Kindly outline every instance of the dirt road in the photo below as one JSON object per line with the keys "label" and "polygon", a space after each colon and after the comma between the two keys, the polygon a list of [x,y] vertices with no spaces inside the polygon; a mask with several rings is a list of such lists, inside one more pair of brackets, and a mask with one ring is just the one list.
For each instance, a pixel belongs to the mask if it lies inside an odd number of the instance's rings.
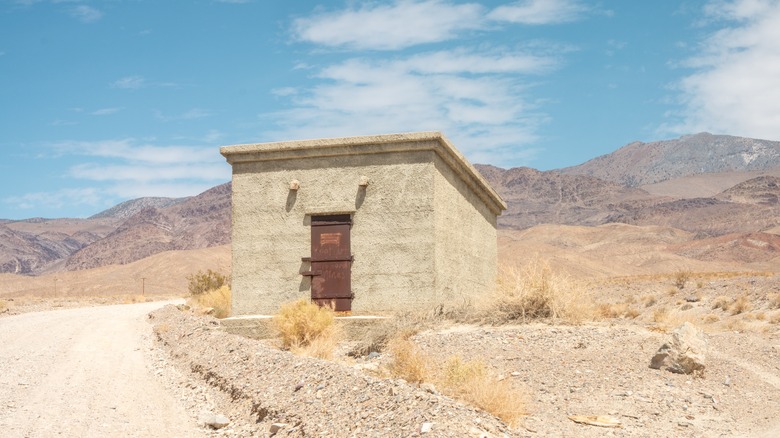
{"label": "dirt road", "polygon": [[151,347],[151,327],[145,320],[148,312],[165,304],[160,302],[38,312],[0,318],[0,432],[3,437],[121,437],[202,436],[195,422],[187,414],[181,403],[155,378],[146,353]]}

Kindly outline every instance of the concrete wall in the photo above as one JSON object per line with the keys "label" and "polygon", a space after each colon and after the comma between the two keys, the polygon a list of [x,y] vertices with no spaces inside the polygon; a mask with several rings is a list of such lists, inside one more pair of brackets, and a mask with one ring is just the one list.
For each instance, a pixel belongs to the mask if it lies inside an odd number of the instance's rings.
{"label": "concrete wall", "polygon": [[[353,222],[351,231],[353,312],[357,314],[378,314],[410,309],[426,309],[436,305],[459,305],[494,289],[496,269],[496,217],[507,206],[489,185],[440,132],[413,133],[226,146],[221,151],[233,166],[233,311],[235,315],[274,314],[282,303],[310,296],[310,278],[299,273],[310,270],[309,262],[300,260],[310,255],[311,216],[321,214],[351,214]],[[291,180],[299,181],[300,189],[290,190]],[[368,187],[359,186],[363,176],[369,179]]]}
{"label": "concrete wall", "polygon": [[[355,258],[352,268],[353,312],[358,314],[380,312],[398,307],[411,308],[425,305],[434,297],[435,245],[434,215],[435,151],[425,150],[418,152],[410,152],[235,163],[233,170],[233,311],[235,315],[275,313],[281,303],[310,295],[310,278],[299,275],[310,268],[301,258],[310,256],[310,219],[312,214],[352,213],[351,247]],[[359,188],[360,176],[368,176],[370,183],[365,189]],[[300,180],[300,190],[290,191],[289,186],[292,179]]]}
{"label": "concrete wall", "polygon": [[492,293],[495,287],[497,264],[497,244],[496,217],[465,182],[453,172],[452,168],[437,156],[436,161],[434,204],[435,214],[435,233],[436,239],[435,262],[437,300],[446,306],[456,306],[474,302],[478,295]]}

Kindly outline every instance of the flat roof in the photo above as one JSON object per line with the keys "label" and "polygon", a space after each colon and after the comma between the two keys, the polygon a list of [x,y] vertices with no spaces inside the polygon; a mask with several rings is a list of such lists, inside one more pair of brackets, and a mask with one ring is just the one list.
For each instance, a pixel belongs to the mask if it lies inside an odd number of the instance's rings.
{"label": "flat roof", "polygon": [[235,145],[221,147],[220,152],[231,165],[244,162],[284,160],[303,158],[328,157],[428,150],[433,150],[485,203],[497,216],[507,209],[506,203],[482,176],[441,132],[435,131],[420,132],[304,140]]}

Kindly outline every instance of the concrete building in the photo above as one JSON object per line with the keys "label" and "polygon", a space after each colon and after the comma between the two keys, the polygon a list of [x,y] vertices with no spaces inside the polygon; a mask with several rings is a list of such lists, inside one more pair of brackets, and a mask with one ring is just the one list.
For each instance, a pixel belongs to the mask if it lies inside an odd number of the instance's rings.
{"label": "concrete building", "polygon": [[494,289],[497,266],[496,220],[507,205],[482,177],[440,132],[413,133],[227,146],[220,149],[233,169],[232,285],[234,315],[273,314],[282,303],[308,296],[320,304],[359,314],[382,313],[460,303]]}

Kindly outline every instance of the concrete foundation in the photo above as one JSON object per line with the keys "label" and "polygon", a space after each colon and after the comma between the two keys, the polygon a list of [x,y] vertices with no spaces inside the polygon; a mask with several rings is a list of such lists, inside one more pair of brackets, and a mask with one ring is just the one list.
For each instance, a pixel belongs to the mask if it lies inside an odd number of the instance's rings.
{"label": "concrete foundation", "polygon": [[[254,339],[268,339],[276,337],[276,333],[274,329],[271,315],[245,315],[241,316],[231,317],[220,320],[222,330],[231,333]],[[387,317],[377,316],[336,316],[335,323],[341,327],[345,335],[347,340],[358,340],[363,338],[366,332],[376,325],[381,323],[387,319]]]}

